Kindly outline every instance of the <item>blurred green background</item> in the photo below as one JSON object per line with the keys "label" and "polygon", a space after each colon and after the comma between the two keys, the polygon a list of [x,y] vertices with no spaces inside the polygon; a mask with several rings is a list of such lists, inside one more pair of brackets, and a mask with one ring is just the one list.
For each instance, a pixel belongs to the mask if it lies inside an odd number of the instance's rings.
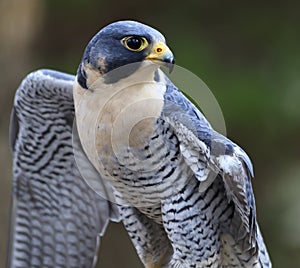
{"label": "blurred green background", "polygon": [[[255,178],[253,182],[257,205],[258,217],[263,234],[275,267],[300,267],[300,124],[300,2],[294,1],[198,1],[194,0],[178,1],[154,1],[50,0],[0,0],[0,61],[1,71],[0,108],[0,175],[0,267],[4,267],[5,258],[11,185],[11,155],[9,150],[8,135],[9,116],[15,90],[24,76],[31,71],[40,68],[51,68],[71,73],[75,73],[81,58],[83,50],[89,40],[100,28],[113,21],[123,19],[134,19],[151,25],[164,33],[175,55],[177,64],[190,70],[204,80],[216,97],[222,109],[226,122],[228,136],[242,146],[250,156],[255,168]],[[112,224],[103,240],[100,255],[101,267],[142,267],[121,225]]]}

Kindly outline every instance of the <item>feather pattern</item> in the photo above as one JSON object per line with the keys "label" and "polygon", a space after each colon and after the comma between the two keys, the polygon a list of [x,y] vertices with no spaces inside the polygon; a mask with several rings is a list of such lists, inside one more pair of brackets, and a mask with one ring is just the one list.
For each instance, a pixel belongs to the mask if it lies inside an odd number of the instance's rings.
{"label": "feather pattern", "polygon": [[118,209],[104,199],[99,197],[83,180],[74,161],[72,142],[72,130],[74,114],[73,99],[73,84],[75,77],[66,74],[48,70],[40,70],[28,75],[23,81],[16,93],[11,119],[10,131],[13,156],[13,189],[9,249],[7,267],[94,267],[96,262],[99,243],[99,234],[103,234],[109,220],[119,220]]}
{"label": "feather pattern", "polygon": [[[257,267],[270,267],[270,262],[263,261],[268,255],[260,233],[256,219],[256,211],[254,197],[251,182],[251,178],[253,175],[253,168],[250,160],[246,153],[238,146],[227,138],[214,131],[204,117],[192,103],[169,81],[165,95],[166,102],[162,112],[162,116],[172,127],[180,143],[180,149],[185,161],[190,167],[193,172],[196,179],[200,181],[199,190],[204,194],[218,177],[222,178],[224,186],[224,191],[228,204],[232,203],[234,209],[230,225],[225,227],[220,235],[227,244],[230,244],[229,239],[235,245],[231,247],[231,254],[240,255],[238,263],[241,265],[245,262],[242,255],[247,259],[249,266],[252,262],[252,267],[256,267],[256,263],[261,264]],[[229,266],[234,264],[229,262]]]}
{"label": "feather pattern", "polygon": [[[159,64],[169,65],[171,70],[175,57],[166,45],[165,38],[156,30],[135,21],[120,21],[103,28],[91,41],[86,48],[76,78],[59,72],[44,70],[32,73],[23,81],[16,94],[11,120],[11,144],[14,156],[12,218],[9,262],[9,267],[94,267],[99,235],[103,234],[109,220],[117,220],[121,218],[145,267],[170,267],[185,268],[208,267],[272,267],[256,219],[256,212],[251,180],[253,169],[250,159],[240,147],[214,130],[199,110],[173,85],[159,68]],[[125,35],[144,38],[148,45],[145,49],[134,51],[123,44]],[[90,189],[83,179],[94,189],[102,194],[102,198]],[[72,129],[75,108],[76,114],[76,127]],[[106,200],[116,200],[117,207]]]}

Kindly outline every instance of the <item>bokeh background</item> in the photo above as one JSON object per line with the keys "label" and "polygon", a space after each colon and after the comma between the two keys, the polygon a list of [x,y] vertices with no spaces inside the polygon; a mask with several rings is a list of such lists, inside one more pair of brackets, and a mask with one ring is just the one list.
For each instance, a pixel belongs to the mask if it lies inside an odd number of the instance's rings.
{"label": "bokeh background", "polygon": [[[222,109],[226,122],[228,136],[241,145],[249,154],[254,164],[256,174],[253,184],[256,197],[259,222],[272,259],[275,267],[300,267],[300,124],[300,2],[287,0],[283,1],[224,1],[210,0],[162,1],[68,0],[0,0],[0,85],[0,170],[1,174],[0,187],[0,267],[4,267],[8,226],[9,207],[11,187],[11,155],[9,149],[8,134],[9,116],[15,90],[24,76],[31,71],[40,68],[51,68],[71,73],[75,73],[84,48],[88,41],[100,28],[113,21],[123,19],[134,19],[151,25],[157,28],[167,36],[168,43],[175,54],[177,64],[190,70],[204,80],[216,97]],[[112,224],[103,240],[100,255],[99,267],[142,267],[121,224]]]}

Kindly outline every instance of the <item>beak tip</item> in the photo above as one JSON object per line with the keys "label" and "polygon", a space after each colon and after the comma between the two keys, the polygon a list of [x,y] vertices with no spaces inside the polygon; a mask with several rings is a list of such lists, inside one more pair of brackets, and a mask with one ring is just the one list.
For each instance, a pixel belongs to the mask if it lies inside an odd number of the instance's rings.
{"label": "beak tip", "polygon": [[174,69],[175,64],[175,60],[174,63],[170,64],[169,65],[169,74],[171,74]]}
{"label": "beak tip", "polygon": [[167,58],[163,61],[165,62],[167,67],[169,70],[169,74],[173,71],[175,64],[175,60],[173,56],[168,58]]}

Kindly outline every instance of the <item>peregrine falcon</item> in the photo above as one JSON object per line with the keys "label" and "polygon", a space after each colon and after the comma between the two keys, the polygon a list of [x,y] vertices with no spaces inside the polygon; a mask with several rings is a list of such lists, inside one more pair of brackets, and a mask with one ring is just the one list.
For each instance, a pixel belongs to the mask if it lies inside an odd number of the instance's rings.
{"label": "peregrine falcon", "polygon": [[[161,267],[272,267],[257,221],[255,203],[251,182],[253,171],[250,159],[240,147],[214,130],[202,114],[168,78],[160,66],[165,66],[172,70],[174,63],[174,57],[162,34],[149,26],[133,21],[120,21],[107,25],[95,35],[87,46],[75,77],[49,70],[41,70],[29,75],[21,85],[16,94],[11,126],[12,145],[14,156],[14,193],[12,243],[10,258],[13,267],[30,267],[36,265],[46,267],[93,267],[97,245],[97,233],[103,234],[108,221],[121,219],[144,266],[148,268]],[[96,181],[102,190],[100,198],[82,181],[80,173],[84,174],[84,178],[90,186]],[[73,144],[71,134],[75,108],[76,123],[73,133]],[[72,147],[75,153],[76,167]]]}

